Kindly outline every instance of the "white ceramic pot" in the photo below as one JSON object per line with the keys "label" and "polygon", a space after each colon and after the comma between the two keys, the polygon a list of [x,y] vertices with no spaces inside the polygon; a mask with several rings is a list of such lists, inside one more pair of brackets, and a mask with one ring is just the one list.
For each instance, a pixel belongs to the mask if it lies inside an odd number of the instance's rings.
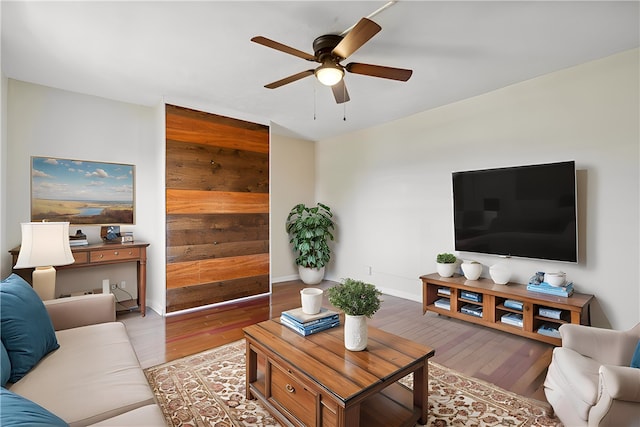
{"label": "white ceramic pot", "polygon": [[489,272],[492,279],[494,283],[503,285],[508,283],[511,277],[511,273],[508,267],[502,263],[498,263],[492,266],[491,265]]}
{"label": "white ceramic pot", "polygon": [[319,284],[323,280],[325,272],[325,267],[317,268],[310,268],[299,266],[299,274],[300,278],[305,284],[310,285],[314,285]]}
{"label": "white ceramic pot", "polygon": [[462,263],[461,267],[465,277],[468,280],[477,280],[480,276],[482,272],[482,264],[475,262],[468,262],[466,261]]}
{"label": "white ceramic pot", "polygon": [[560,272],[549,273],[545,273],[544,276],[544,282],[545,282],[555,287],[559,287],[564,285],[566,281],[566,275],[565,273],[560,271]]}
{"label": "white ceramic pot", "polygon": [[363,315],[353,316],[345,314],[344,337],[345,348],[350,351],[361,351],[367,348],[368,334],[367,317]]}
{"label": "white ceramic pot", "polygon": [[302,311],[306,314],[315,314],[319,313],[322,305],[323,295],[323,290],[316,288],[305,288],[300,291],[301,295],[301,299]]}
{"label": "white ceramic pot", "polygon": [[442,277],[452,277],[455,272],[457,263],[436,263],[437,271],[438,274]]}

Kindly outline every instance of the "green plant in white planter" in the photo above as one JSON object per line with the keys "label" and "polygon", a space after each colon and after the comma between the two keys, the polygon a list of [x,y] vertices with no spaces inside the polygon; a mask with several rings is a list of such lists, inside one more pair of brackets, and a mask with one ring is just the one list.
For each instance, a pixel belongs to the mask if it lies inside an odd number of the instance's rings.
{"label": "green plant in white planter", "polygon": [[296,255],[295,263],[299,266],[300,277],[306,284],[313,285],[318,283],[323,279],[325,266],[330,261],[331,251],[327,241],[335,239],[331,231],[334,229],[333,215],[330,208],[326,204],[318,203],[313,207],[308,207],[303,204],[298,204],[291,209],[286,221],[286,230],[290,238],[290,242]]}
{"label": "green plant in white planter", "polygon": [[442,277],[450,277],[454,274],[457,264],[456,265],[457,258],[454,254],[448,253],[441,253],[437,255],[436,259],[437,273]]}
{"label": "green plant in white planter", "polygon": [[366,319],[369,318],[379,310],[382,302],[380,298],[382,294],[374,285],[348,278],[343,280],[343,283],[329,288],[327,292],[329,301],[332,305],[344,311],[345,315],[344,337],[345,347],[351,351],[360,351],[365,349],[367,345],[368,335],[368,330]]}

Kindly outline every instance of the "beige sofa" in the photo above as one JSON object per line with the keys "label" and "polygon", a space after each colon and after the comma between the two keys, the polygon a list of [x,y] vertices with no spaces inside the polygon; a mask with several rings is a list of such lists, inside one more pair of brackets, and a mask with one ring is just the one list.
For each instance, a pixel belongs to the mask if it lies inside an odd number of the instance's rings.
{"label": "beige sofa", "polygon": [[21,379],[14,384],[6,385],[9,390],[42,406],[72,426],[161,426],[166,425],[162,412],[155,402],[153,394],[142,370],[123,324],[115,321],[115,300],[112,294],[97,294],[46,301],[45,305],[52,321],[60,348],[47,355]]}
{"label": "beige sofa", "polygon": [[640,324],[627,331],[620,331],[569,324],[564,324],[559,329],[562,339],[562,346],[554,349],[552,359],[544,384],[545,393],[556,414],[566,427],[590,426],[640,427],[640,368],[629,367],[640,337]]}

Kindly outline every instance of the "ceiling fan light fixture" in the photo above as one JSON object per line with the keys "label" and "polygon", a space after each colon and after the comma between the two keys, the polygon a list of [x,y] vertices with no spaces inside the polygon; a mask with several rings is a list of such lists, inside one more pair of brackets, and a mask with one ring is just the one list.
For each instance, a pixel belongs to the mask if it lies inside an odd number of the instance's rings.
{"label": "ceiling fan light fixture", "polygon": [[315,70],[315,74],[317,79],[324,85],[328,86],[332,86],[336,84],[341,81],[344,75],[344,70],[339,65],[334,63],[328,60]]}

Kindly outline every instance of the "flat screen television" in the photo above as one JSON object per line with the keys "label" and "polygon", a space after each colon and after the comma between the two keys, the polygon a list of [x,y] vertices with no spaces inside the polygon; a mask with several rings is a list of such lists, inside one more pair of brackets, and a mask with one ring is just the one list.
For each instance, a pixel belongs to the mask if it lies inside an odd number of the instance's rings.
{"label": "flat screen television", "polygon": [[452,176],[453,184],[455,249],[459,251],[570,262],[577,262],[577,226],[575,161],[562,162],[480,170],[454,172]]}

